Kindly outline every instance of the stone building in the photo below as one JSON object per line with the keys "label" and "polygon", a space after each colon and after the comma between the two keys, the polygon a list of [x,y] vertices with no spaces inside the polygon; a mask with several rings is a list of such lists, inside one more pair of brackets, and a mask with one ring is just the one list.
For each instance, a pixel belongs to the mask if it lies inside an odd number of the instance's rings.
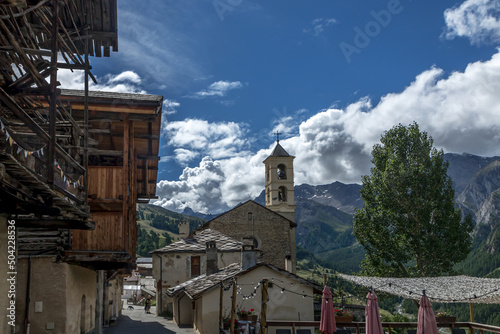
{"label": "stone building", "polygon": [[[211,273],[217,271],[219,265],[224,267],[234,263],[238,263],[241,259],[241,255],[242,243],[219,232],[209,228],[199,231],[195,231],[192,235],[181,240],[151,252],[153,259],[153,276],[157,283],[157,311],[160,315],[165,312],[172,313],[173,311],[172,299],[167,297],[165,292],[170,288],[206,273],[207,271]],[[182,221],[180,228],[189,230],[189,223]]]}
{"label": "stone building", "polygon": [[250,200],[207,222],[200,228],[208,228],[222,232],[226,235],[243,242],[244,237],[252,239],[255,247],[261,251],[260,261],[293,273],[296,273],[296,260],[295,215],[293,161],[294,157],[288,154],[280,144],[278,139],[275,147],[270,156],[264,160],[265,168],[265,188],[266,208]]}
{"label": "stone building", "polygon": [[[175,323],[182,325],[192,326],[197,333],[218,333],[221,311],[223,316],[229,316],[231,307],[232,296],[231,285],[236,284],[238,292],[236,296],[236,304],[248,310],[253,309],[258,316],[261,312],[262,298],[262,288],[261,283],[264,277],[269,280],[266,310],[266,320],[314,321],[314,307],[313,294],[321,292],[320,287],[289,272],[264,263],[257,263],[257,255],[251,245],[244,245],[240,263],[234,263],[215,272],[208,272],[169,289],[167,293],[173,300],[173,315]],[[275,328],[269,328],[269,333],[276,333]]]}
{"label": "stone building", "polygon": [[294,184],[293,163],[294,156],[290,156],[279,143],[279,139],[274,149],[270,156],[264,160],[265,168],[265,184],[266,190],[265,199],[266,207],[284,216],[293,222],[295,222]]}
{"label": "stone building", "polygon": [[260,261],[291,272],[295,273],[296,256],[295,245],[295,230],[296,224],[287,218],[251,200],[242,204],[206,223],[201,227],[221,231],[228,236],[242,242],[246,238],[252,240],[254,246],[261,251]]}

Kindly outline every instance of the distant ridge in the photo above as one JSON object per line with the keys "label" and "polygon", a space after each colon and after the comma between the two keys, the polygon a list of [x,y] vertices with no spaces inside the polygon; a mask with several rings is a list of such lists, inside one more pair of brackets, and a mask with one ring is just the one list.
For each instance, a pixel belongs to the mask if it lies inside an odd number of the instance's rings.
{"label": "distant ridge", "polygon": [[[352,214],[364,205],[360,195],[361,184],[344,184],[338,181],[328,184],[315,186],[306,184],[295,186],[296,214],[295,220],[298,225],[296,231],[297,248],[304,254],[312,254],[323,263],[342,272],[350,273],[359,271],[359,265],[364,256],[364,251],[352,235]],[[500,266],[500,157],[481,157],[466,153],[461,154],[447,153],[444,158],[449,162],[448,175],[452,178],[455,188],[455,195],[457,206],[461,207],[464,213],[471,213],[476,221],[474,248],[467,260],[457,267],[465,273],[473,275],[498,275],[496,268]],[[187,207],[181,214],[157,207],[169,219],[191,219],[193,226],[218,216],[198,213]],[[265,192],[263,191],[254,201],[265,206]],[[152,205],[148,205],[149,210],[159,214]]]}

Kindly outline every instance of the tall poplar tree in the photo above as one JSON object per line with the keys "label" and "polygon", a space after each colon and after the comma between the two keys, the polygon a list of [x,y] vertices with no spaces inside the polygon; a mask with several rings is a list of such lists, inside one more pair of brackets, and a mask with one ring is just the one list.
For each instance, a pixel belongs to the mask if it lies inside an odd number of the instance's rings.
{"label": "tall poplar tree", "polygon": [[424,132],[420,132],[418,124],[414,122],[407,127],[400,124],[385,132],[381,138],[381,143],[374,146],[373,152],[371,175],[363,176],[361,194],[366,205],[356,212],[353,219],[353,234],[366,250],[366,257],[362,264],[365,274],[374,276],[407,277],[437,276],[445,274],[453,274],[453,265],[466,258],[471,246],[472,219],[469,215],[463,220],[460,209],[455,208],[453,182],[447,174],[448,162],[444,160],[444,152],[433,147],[433,139]]}

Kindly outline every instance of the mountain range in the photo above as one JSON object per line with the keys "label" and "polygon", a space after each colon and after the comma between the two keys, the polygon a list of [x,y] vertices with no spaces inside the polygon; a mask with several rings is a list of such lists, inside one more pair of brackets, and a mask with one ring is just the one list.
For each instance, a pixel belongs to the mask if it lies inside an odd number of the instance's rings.
{"label": "mountain range", "polygon": [[[361,184],[344,184],[339,181],[330,184],[313,186],[305,184],[295,186],[296,215],[294,220],[297,224],[296,235],[298,253],[314,256],[325,265],[343,272],[349,273],[358,271],[360,262],[364,257],[364,250],[356,241],[352,233],[352,217],[357,208],[363,207],[363,201],[360,195]],[[469,257],[462,263],[457,265],[457,269],[467,274],[485,276],[500,276],[496,268],[500,266],[500,242],[500,157],[481,157],[466,153],[460,154],[447,153],[444,158],[449,162],[448,173],[454,182],[456,204],[464,214],[471,214],[475,220],[474,245]],[[205,215],[186,209],[182,214],[208,220],[213,219],[216,215]],[[264,191],[254,200],[264,206]]]}

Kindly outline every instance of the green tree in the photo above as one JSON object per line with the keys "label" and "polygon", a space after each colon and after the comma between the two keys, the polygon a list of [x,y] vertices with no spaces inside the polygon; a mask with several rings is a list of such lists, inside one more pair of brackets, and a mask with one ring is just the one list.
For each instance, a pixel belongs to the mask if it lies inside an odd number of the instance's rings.
{"label": "green tree", "polygon": [[465,259],[471,248],[472,217],[468,216],[463,220],[460,210],[455,208],[453,183],[447,174],[448,162],[444,160],[444,152],[433,147],[433,139],[424,132],[420,132],[417,122],[406,127],[401,124],[384,133],[381,138],[381,143],[374,146],[373,152],[371,175],[363,176],[361,194],[366,206],[357,211],[353,218],[353,232],[356,238],[365,247],[366,255],[361,265],[366,274],[378,276],[409,277],[436,276],[444,274],[453,274],[453,265]]}

